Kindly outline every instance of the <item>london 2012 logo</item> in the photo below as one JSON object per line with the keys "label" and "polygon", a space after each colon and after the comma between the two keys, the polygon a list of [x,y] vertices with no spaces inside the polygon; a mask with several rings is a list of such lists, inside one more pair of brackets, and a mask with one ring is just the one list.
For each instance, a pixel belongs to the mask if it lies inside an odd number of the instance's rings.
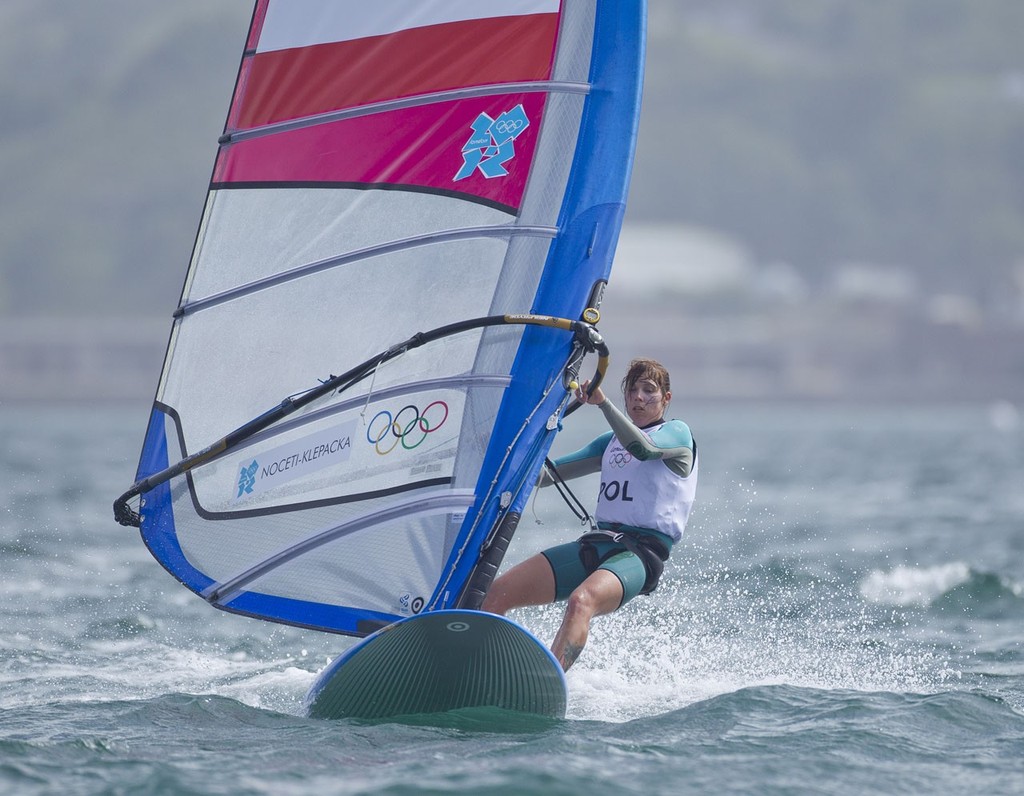
{"label": "london 2012 logo", "polygon": [[259,467],[257,460],[253,460],[251,464],[240,466],[237,498],[241,498],[243,495],[252,494],[256,485],[256,477]]}
{"label": "london 2012 logo", "polygon": [[531,124],[521,103],[514,108],[506,111],[494,119],[486,113],[481,113],[471,126],[473,132],[462,148],[463,164],[453,179],[457,181],[470,177],[478,168],[485,178],[505,177],[508,173],[505,164],[515,156],[514,142],[526,129]]}

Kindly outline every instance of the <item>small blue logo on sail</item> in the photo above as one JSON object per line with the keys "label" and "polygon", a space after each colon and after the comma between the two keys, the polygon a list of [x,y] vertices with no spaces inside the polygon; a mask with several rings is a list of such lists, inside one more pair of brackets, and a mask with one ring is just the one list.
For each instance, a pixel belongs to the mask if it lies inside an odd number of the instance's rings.
{"label": "small blue logo on sail", "polygon": [[250,465],[240,467],[237,498],[241,498],[245,494],[251,494],[256,484],[256,476],[259,466],[257,461],[254,459]]}
{"label": "small blue logo on sail", "polygon": [[487,178],[507,176],[508,172],[504,165],[515,156],[514,141],[529,126],[530,122],[521,104],[493,119],[486,113],[481,113],[472,125],[473,132],[462,148],[464,163],[454,178],[455,182],[471,176],[477,169]]}

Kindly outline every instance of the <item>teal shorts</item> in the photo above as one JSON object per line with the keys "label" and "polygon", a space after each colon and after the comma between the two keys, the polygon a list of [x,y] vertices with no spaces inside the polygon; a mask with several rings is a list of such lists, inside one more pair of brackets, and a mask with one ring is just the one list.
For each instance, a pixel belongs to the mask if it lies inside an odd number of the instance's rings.
{"label": "teal shorts", "polygon": [[[619,607],[639,594],[645,583],[647,576],[646,569],[642,560],[619,543],[610,541],[594,543],[600,558],[617,548],[621,551],[613,554],[596,568],[600,570],[608,570],[618,578],[623,587],[623,596]],[[552,567],[555,576],[556,601],[565,600],[589,575],[580,559],[580,543],[573,541],[541,551]]]}

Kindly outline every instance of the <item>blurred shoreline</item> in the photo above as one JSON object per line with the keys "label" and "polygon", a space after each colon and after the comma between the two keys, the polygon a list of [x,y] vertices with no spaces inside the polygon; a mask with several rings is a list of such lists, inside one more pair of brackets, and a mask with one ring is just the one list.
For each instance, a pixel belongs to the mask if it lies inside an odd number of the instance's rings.
{"label": "blurred shoreline", "polygon": [[[824,300],[795,306],[769,303],[732,305],[664,295],[660,298],[610,291],[599,328],[612,350],[612,379],[633,356],[652,356],[664,362],[673,374],[674,392],[685,401],[891,402],[1006,402],[1024,407],[1024,327],[1012,324],[941,322],[881,304],[842,304]],[[55,403],[150,402],[155,392],[171,325],[169,317],[0,317],[0,405]]]}
{"label": "blurred shoreline", "polygon": [[885,304],[857,304],[823,300],[796,305],[745,302],[733,307],[667,298],[658,300],[617,297],[608,301],[601,330],[621,365],[632,356],[651,356],[664,362],[672,373],[675,390],[689,399],[853,402],[1024,402],[1024,326],[1006,323],[962,323],[941,321]]}

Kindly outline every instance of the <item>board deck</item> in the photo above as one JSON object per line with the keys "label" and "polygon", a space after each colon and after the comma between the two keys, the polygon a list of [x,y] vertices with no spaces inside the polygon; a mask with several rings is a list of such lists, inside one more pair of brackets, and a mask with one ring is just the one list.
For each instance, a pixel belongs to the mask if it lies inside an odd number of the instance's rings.
{"label": "board deck", "polygon": [[394,623],[367,637],[333,661],[318,677],[305,698],[309,716],[316,718],[386,718],[403,715],[438,713],[465,708],[488,707],[561,718],[566,712],[567,696],[564,672],[552,653],[528,631],[505,617],[478,611],[444,610],[417,615]]}

